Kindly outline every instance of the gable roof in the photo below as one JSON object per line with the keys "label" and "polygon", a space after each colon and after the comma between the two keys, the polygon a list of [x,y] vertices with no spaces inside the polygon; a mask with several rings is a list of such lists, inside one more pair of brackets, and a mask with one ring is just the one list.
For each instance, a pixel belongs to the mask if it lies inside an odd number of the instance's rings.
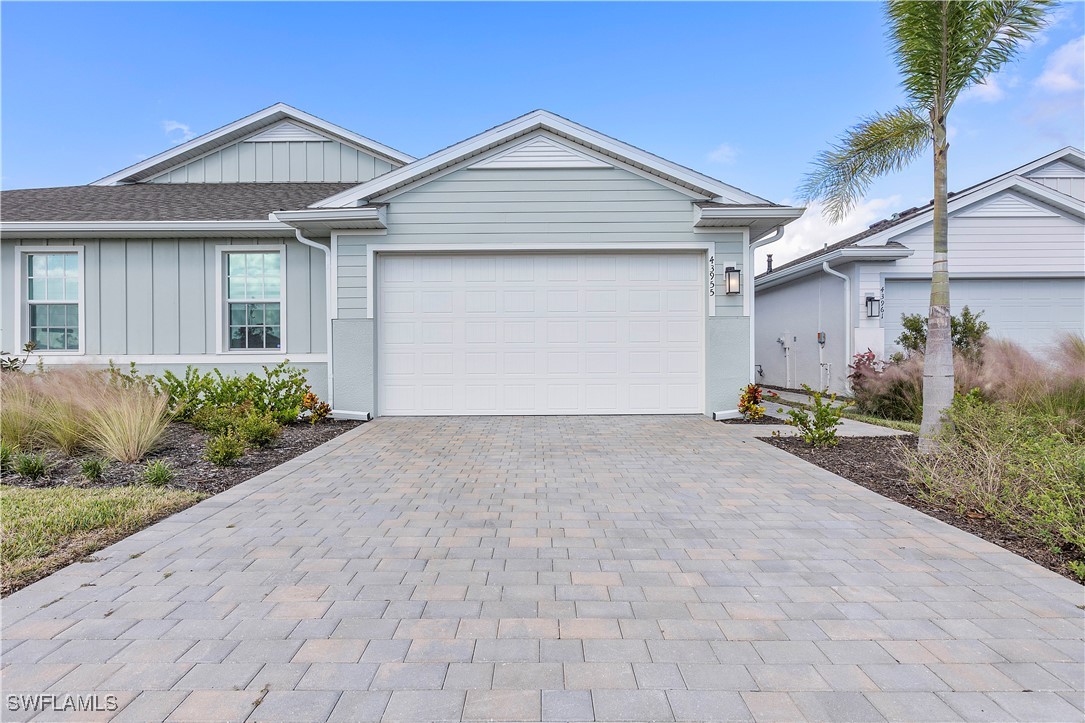
{"label": "gable roof", "polygon": [[80,186],[11,190],[0,192],[0,220],[5,226],[13,222],[138,221],[225,220],[267,220],[270,212],[302,208],[320,199],[353,187],[353,183],[232,183],[228,184],[133,184],[113,186]]}
{"label": "gable roof", "polygon": [[291,121],[291,125],[297,132],[313,130],[389,162],[396,167],[414,161],[413,157],[382,144],[283,103],[277,103],[269,107],[202,135],[168,150],[93,182],[93,186],[104,186],[144,181],[164,171],[210,152],[218,148],[254,135],[279,124],[283,121]]}
{"label": "gable roof", "polygon": [[537,131],[545,131],[675,185],[705,200],[715,200],[740,205],[770,204],[765,200],[735,187],[605,135],[545,110],[535,110],[364,183],[350,190],[314,204],[314,208],[349,207],[386,194],[454,166],[496,147]]}
{"label": "gable roof", "polygon": [[[1013,188],[1067,210],[1080,214],[1081,201],[1024,177],[1028,173],[1057,161],[1065,161],[1078,168],[1085,168],[1085,154],[1073,147],[1067,147],[957,192],[948,193],[951,206],[961,207],[963,200],[970,204],[988,196]],[[933,201],[921,206],[913,207],[876,222],[863,231],[788,262],[756,276],[757,281],[803,265],[815,259],[852,246],[877,247],[875,242],[859,243],[906,224],[911,227],[927,222],[933,211]],[[888,248],[901,244],[886,239],[884,246]]]}

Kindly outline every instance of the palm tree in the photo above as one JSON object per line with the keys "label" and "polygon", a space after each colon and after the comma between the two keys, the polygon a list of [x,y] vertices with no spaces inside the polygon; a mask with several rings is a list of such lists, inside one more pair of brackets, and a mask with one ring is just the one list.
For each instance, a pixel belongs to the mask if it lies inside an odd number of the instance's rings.
{"label": "palm tree", "polygon": [[886,113],[864,118],[815,159],[814,169],[805,179],[799,191],[806,201],[823,200],[826,217],[838,223],[863,195],[875,178],[901,169],[933,145],[933,256],[928,335],[926,341],[923,386],[923,413],[919,447],[924,453],[933,450],[943,423],[943,414],[954,398],[954,373],[950,327],[950,302],[948,264],[947,120],[950,110],[963,91],[990,76],[1015,57],[1026,41],[1044,26],[1046,10],[1054,4],[1051,0],[892,0],[885,5],[892,51],[900,72],[907,102]]}

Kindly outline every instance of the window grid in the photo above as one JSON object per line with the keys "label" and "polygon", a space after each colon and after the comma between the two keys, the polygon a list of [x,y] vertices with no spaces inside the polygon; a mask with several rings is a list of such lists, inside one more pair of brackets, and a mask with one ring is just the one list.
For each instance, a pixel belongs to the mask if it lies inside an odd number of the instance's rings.
{"label": "window grid", "polygon": [[279,251],[261,252],[227,252],[227,300],[228,342],[230,350],[281,349],[281,260]]}
{"label": "window grid", "polygon": [[26,253],[26,294],[28,317],[28,337],[40,351],[79,351],[79,263],[78,254],[71,252],[53,253]]}

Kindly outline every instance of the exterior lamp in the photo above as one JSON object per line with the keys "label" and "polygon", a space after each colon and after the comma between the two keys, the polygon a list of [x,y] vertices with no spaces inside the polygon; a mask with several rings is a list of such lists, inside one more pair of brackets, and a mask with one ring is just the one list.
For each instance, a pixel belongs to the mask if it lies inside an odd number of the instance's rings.
{"label": "exterior lamp", "polygon": [[741,286],[740,271],[734,267],[727,267],[725,270],[725,294],[730,295],[739,294],[741,290]]}
{"label": "exterior lamp", "polygon": [[876,318],[880,316],[880,302],[875,296],[866,296],[865,302],[866,308],[866,314],[868,318]]}

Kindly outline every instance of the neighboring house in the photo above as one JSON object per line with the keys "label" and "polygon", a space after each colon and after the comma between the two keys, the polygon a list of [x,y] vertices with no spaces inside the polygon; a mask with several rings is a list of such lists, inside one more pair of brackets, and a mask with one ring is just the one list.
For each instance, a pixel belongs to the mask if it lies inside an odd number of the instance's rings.
{"label": "neighboring house", "polygon": [[734,409],[739,389],[752,376],[752,284],[739,277],[752,269],[752,248],[778,238],[778,229],[801,215],[802,209],[780,206],[549,113],[537,110],[419,160],[280,103],[85,186],[4,191],[1,199],[0,345],[11,352],[33,338],[45,364],[138,364],[144,371],[181,370],[187,365],[241,372],[286,359],[307,369],[318,393],[329,398],[337,415],[706,413]]}
{"label": "neighboring house", "polygon": [[[1085,160],[1080,149],[1066,148],[949,196],[949,261],[952,312],[957,315],[965,304],[990,325],[990,336],[1013,340],[1034,351],[1050,344],[1063,332],[1085,334]],[[872,349],[880,359],[898,350],[902,314],[928,314],[932,257],[932,206],[912,208],[871,226],[868,230],[761,274],[756,279],[756,359],[763,383],[792,387],[802,384],[844,392],[852,354]]]}

